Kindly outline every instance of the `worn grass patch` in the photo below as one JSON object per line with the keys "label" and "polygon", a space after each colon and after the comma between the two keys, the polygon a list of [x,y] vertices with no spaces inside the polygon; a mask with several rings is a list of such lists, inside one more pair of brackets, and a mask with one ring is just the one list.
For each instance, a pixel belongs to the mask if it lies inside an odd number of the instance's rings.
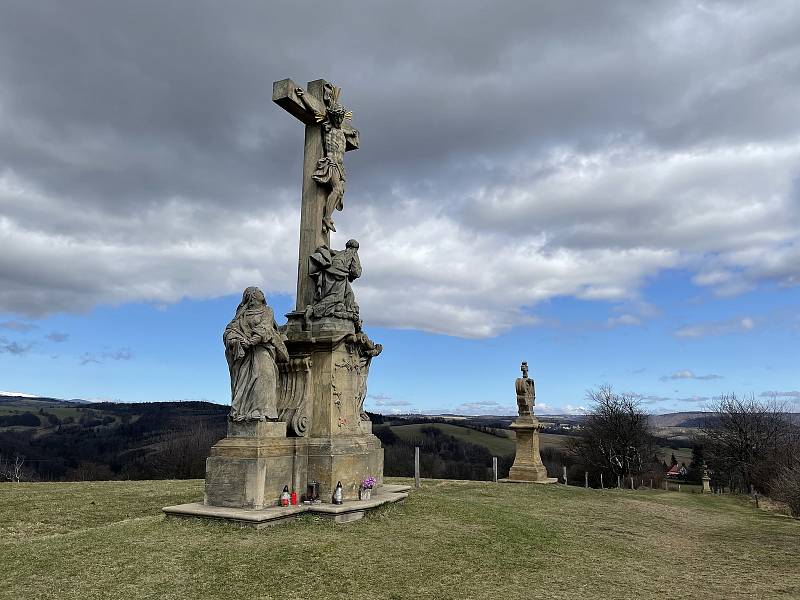
{"label": "worn grass patch", "polygon": [[160,507],[201,498],[202,480],[1,485],[0,499],[0,597],[20,599],[169,598],[250,598],[800,598],[800,522],[756,510],[737,498],[647,491],[587,490],[576,488],[427,480],[403,504],[387,506],[359,522],[340,526],[306,514],[294,522],[258,531],[202,521],[164,520]]}

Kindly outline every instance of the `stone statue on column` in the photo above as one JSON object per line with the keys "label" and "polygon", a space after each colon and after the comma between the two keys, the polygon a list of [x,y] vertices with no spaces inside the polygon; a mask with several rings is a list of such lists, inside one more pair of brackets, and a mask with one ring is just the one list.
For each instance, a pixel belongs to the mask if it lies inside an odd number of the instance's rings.
{"label": "stone statue on column", "polygon": [[521,364],[522,377],[517,379],[515,383],[517,400],[518,410],[520,416],[529,415],[533,415],[533,407],[535,404],[535,387],[533,379],[530,379],[528,375],[528,364],[524,360]]}
{"label": "stone statue on column", "polygon": [[528,364],[524,360],[521,364],[522,377],[517,378],[515,382],[515,389],[519,416],[509,428],[516,433],[516,453],[514,462],[509,472],[508,478],[500,481],[506,482],[555,483],[557,478],[548,478],[546,469],[541,460],[539,435],[541,427],[538,420],[533,413],[533,407],[535,403],[535,387],[533,379],[529,377]]}

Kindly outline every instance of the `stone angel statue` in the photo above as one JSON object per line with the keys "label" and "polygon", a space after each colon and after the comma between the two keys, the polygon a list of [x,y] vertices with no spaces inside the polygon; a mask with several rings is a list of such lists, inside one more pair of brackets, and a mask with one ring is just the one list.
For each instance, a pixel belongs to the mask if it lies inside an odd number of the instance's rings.
{"label": "stone angel statue", "polygon": [[258,287],[249,287],[244,290],[242,299],[233,318],[224,331],[223,338],[226,359],[230,370],[232,405],[229,418],[234,421],[254,421],[277,420],[278,376],[277,362],[288,362],[289,356],[283,337],[274,319],[274,312],[267,304],[263,293]]}

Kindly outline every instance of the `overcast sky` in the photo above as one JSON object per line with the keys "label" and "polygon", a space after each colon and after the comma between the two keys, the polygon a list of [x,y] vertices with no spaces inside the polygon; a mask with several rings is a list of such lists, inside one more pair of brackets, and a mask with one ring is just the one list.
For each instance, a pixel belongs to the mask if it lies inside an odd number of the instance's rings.
{"label": "overcast sky", "polygon": [[[796,2],[337,2],[332,4],[245,2],[4,2],[0,22],[0,336],[0,386],[133,399],[172,399],[182,392],[138,391],[119,374],[95,392],[54,375],[47,385],[27,374],[90,354],[89,368],[124,364],[131,382],[140,381],[161,358],[102,328],[97,309],[126,324],[133,309],[197,311],[216,327],[243,288],[257,283],[289,308],[295,288],[303,125],[271,102],[271,82],[289,76],[301,85],[322,76],[338,85],[361,133],[361,149],[347,154],[348,189],[332,245],[358,238],[365,275],[354,286],[365,323],[414,354],[434,339],[466,369],[501,355],[505,365],[481,374],[498,382],[481,391],[444,386],[457,400],[429,392],[441,383],[435,370],[408,389],[390,374],[408,365],[388,355],[371,385],[376,408],[446,409],[483,402],[514,406],[504,392],[520,361],[551,344],[554,363],[538,378],[564,379],[558,364],[574,363],[574,349],[555,352],[564,336],[601,345],[626,358],[615,372],[600,355],[567,387],[552,387],[553,405],[575,407],[584,389],[609,380],[665,409],[726,391],[778,392],[795,401],[800,298],[800,5]],[[78,347],[78,331],[93,331],[104,342]],[[218,388],[185,392],[225,402]],[[645,365],[631,344],[658,350]],[[220,361],[217,337],[209,340],[208,360]],[[56,331],[53,319],[67,319],[72,331]],[[147,337],[172,336],[162,323]],[[759,369],[737,380],[744,362]],[[705,361],[714,337],[714,369]],[[683,390],[676,382],[706,386]]]}

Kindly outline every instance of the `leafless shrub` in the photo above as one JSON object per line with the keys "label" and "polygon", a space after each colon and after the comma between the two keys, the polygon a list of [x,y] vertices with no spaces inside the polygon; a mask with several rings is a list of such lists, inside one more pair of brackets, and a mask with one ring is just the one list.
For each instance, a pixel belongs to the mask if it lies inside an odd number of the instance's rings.
{"label": "leafless shrub", "polygon": [[751,486],[763,493],[769,493],[772,482],[786,469],[793,466],[798,456],[798,427],[792,424],[788,417],[785,406],[774,399],[761,401],[752,396],[741,398],[734,394],[722,396],[708,408],[711,413],[701,429],[705,452],[716,483],[747,493]]}

